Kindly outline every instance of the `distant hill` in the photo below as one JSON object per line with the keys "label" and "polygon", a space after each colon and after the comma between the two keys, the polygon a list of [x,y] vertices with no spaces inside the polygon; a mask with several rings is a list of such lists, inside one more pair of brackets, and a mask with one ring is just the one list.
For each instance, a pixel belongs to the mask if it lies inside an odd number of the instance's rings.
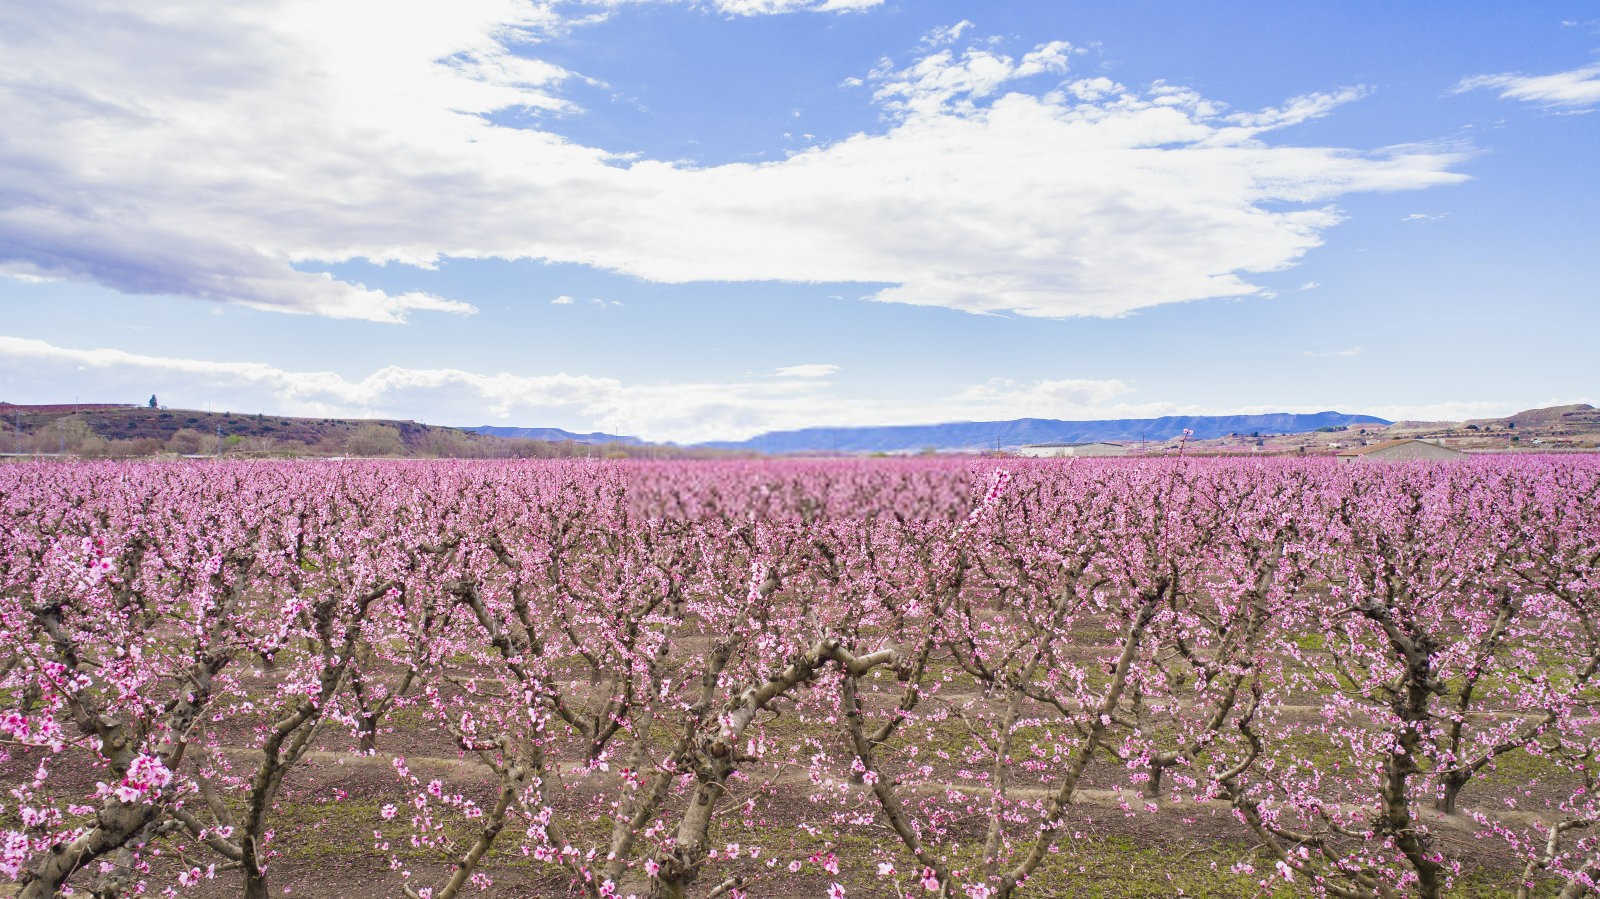
{"label": "distant hill", "polygon": [[0,415],[29,414],[72,414],[86,412],[123,411],[133,409],[147,408],[142,404],[108,403],[43,404],[19,405],[0,401]]}
{"label": "distant hill", "polygon": [[496,428],[460,429],[405,420],[341,418],[307,418],[256,413],[220,412],[104,403],[19,405],[0,402],[0,454],[63,454],[90,457],[147,457],[162,454],[248,456],[357,456],[497,458],[543,458],[585,456],[671,458],[732,456],[722,451],[645,444],[637,438],[598,434],[578,434],[554,428]]}
{"label": "distant hill", "polygon": [[1028,418],[1005,421],[967,422],[906,426],[819,428],[770,432],[742,441],[722,441],[699,444],[703,447],[771,453],[822,452],[912,452],[924,449],[949,450],[984,450],[1038,443],[1107,441],[1118,442],[1160,442],[1180,436],[1185,428],[1193,429],[1195,440],[1211,439],[1236,433],[1269,435],[1308,432],[1327,427],[1390,424],[1379,417],[1326,411],[1312,414],[1284,413],[1219,416],[1168,416],[1160,418],[1074,421]]}
{"label": "distant hill", "polygon": [[591,444],[615,443],[629,445],[640,445],[644,442],[638,437],[607,434],[598,432],[586,433],[577,433],[558,428],[542,427],[511,427],[482,425],[484,426],[464,427],[458,430],[490,436],[512,439],[527,439],[554,442],[570,441]]}
{"label": "distant hill", "polygon": [[1593,429],[1600,424],[1600,411],[1591,405],[1581,403],[1524,410],[1507,417],[1473,420],[1466,423],[1482,426],[1502,425],[1509,422],[1519,428],[1554,427],[1566,426]]}
{"label": "distant hill", "polygon": [[216,412],[186,409],[150,408],[141,404],[75,404],[19,405],[0,403],[0,419],[9,424],[19,420],[25,432],[35,432],[72,418],[78,421],[92,434],[106,440],[168,440],[181,429],[200,434],[242,438],[261,438],[313,446],[325,440],[342,441],[364,424],[391,427],[406,446],[414,446],[427,436],[456,430],[410,421],[370,419],[309,418],[239,412]]}

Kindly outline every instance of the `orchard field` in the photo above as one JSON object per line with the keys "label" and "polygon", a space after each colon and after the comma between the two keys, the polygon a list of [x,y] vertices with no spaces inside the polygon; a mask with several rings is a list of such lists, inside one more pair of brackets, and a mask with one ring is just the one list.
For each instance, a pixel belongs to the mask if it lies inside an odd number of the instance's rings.
{"label": "orchard field", "polygon": [[1456,463],[1349,466],[1314,460],[845,461],[732,463],[344,462],[16,464],[0,467],[0,872],[19,896],[843,896],[1580,896],[1600,877],[1595,763],[1600,752],[1600,460],[1503,456]]}

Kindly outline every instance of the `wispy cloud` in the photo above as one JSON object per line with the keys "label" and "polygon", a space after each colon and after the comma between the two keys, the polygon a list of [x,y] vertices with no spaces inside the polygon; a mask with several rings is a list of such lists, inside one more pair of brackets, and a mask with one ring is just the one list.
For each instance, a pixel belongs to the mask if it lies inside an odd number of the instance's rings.
{"label": "wispy cloud", "polygon": [[[631,383],[615,378],[565,373],[529,374],[388,365],[356,378],[332,371],[301,371],[253,361],[218,361],[138,353],[112,348],[73,348],[29,338],[0,336],[0,366],[11,371],[7,393],[35,385],[35,395],[8,395],[14,401],[46,401],[69,388],[87,398],[114,399],[137,383],[136,402],[153,391],[176,407],[200,407],[314,416],[411,418],[441,424],[475,424],[498,421],[586,430],[618,428],[653,439],[692,441],[742,438],[767,430],[823,425],[885,425],[1031,417],[1071,419],[1122,418],[1339,409],[1396,419],[1455,420],[1503,415],[1533,406],[1595,401],[1594,397],[1519,403],[1505,400],[1360,405],[1345,395],[1310,404],[1226,407],[1139,400],[1134,385],[1120,379],[1073,378],[1032,380],[997,377],[944,395],[917,399],[861,397],[842,392],[826,378],[777,378]],[[1356,355],[1359,347],[1328,355]]]}
{"label": "wispy cloud", "polygon": [[1321,351],[1305,350],[1302,355],[1314,358],[1347,358],[1359,356],[1363,351],[1362,346],[1353,346],[1348,348]]}
{"label": "wispy cloud", "polygon": [[1364,408],[1363,412],[1395,421],[1460,421],[1477,418],[1507,416],[1526,409],[1555,403],[1471,400],[1448,400],[1435,402],[1380,405]]}
{"label": "wispy cloud", "polygon": [[885,0],[713,0],[714,6],[719,12],[739,16],[756,16],[806,11],[840,13],[864,11],[881,5]]}
{"label": "wispy cloud", "polygon": [[963,19],[948,26],[940,26],[932,28],[921,37],[918,45],[924,48],[933,48],[945,46],[954,43],[960,39],[963,33],[975,26],[971,20]]}
{"label": "wispy cloud", "polygon": [[829,376],[839,371],[840,367],[834,364],[810,363],[781,367],[775,370],[775,374],[780,377],[801,378],[820,378]]}
{"label": "wispy cloud", "polygon": [[1259,111],[1233,113],[1224,117],[1227,122],[1246,128],[1258,130],[1283,127],[1325,117],[1338,107],[1362,99],[1371,93],[1371,89],[1362,85],[1354,85],[1327,92],[1318,92],[1294,97],[1280,107],[1270,107]]}
{"label": "wispy cloud", "polygon": [[[356,378],[335,371],[303,371],[252,361],[222,361],[154,355],[113,348],[74,348],[28,338],[0,336],[0,368],[23,372],[48,393],[70,388],[86,396],[115,397],[132,382],[174,404],[312,416],[413,418],[446,425],[504,421],[584,429],[624,427],[651,439],[690,441],[745,437],[767,430],[822,425],[907,424],[992,417],[1124,417],[1173,411],[1170,405],[1131,406],[1121,402],[1132,389],[1118,380],[1067,380],[1025,381],[997,378],[951,394],[912,401],[841,394],[826,375],[833,365],[814,363],[780,368],[776,378],[630,383],[616,378],[567,373],[531,374],[388,365]],[[20,386],[13,376],[8,392]]]}
{"label": "wispy cloud", "polygon": [[560,295],[550,301],[552,305],[571,305],[575,302],[574,298],[568,295]]}
{"label": "wispy cloud", "polygon": [[1418,223],[1435,222],[1440,221],[1448,217],[1448,213],[1429,213],[1413,212],[1402,217],[1401,221],[1407,223]]}
{"label": "wispy cloud", "polygon": [[1556,108],[1571,111],[1588,111],[1600,104],[1600,62],[1565,71],[1544,75],[1529,75],[1514,73],[1478,75],[1462,79],[1455,88],[1455,94],[1485,88],[1498,91],[1501,98],[1535,103],[1548,108]]}
{"label": "wispy cloud", "polygon": [[1085,410],[1105,407],[1132,391],[1131,386],[1118,379],[1054,379],[1025,382],[1003,377],[996,377],[957,393],[956,399],[988,410],[991,417],[1000,418],[1036,416],[1046,409],[1063,410],[1050,415],[1056,416],[1067,410]]}
{"label": "wispy cloud", "polygon": [[627,383],[616,378],[567,373],[533,374],[389,365],[356,378],[336,372],[291,370],[260,362],[222,361],[150,355],[111,348],[69,348],[27,338],[0,337],[0,359],[9,369],[21,365],[58,385],[71,379],[78,389],[105,396],[130,379],[175,403],[313,416],[418,418],[435,423],[460,424],[516,420],[590,429],[623,425],[650,438],[690,441],[751,434],[767,429],[810,421],[839,402],[813,390],[795,390],[784,382],[758,380]]}
{"label": "wispy cloud", "polygon": [[1313,280],[1304,282],[1298,289],[1301,292],[1313,290],[1318,288],[1321,286],[1320,282]]}

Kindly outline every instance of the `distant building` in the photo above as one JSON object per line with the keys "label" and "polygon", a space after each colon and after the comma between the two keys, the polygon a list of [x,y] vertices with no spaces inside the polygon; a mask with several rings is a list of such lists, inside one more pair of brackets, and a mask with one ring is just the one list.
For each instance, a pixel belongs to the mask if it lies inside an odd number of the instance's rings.
{"label": "distant building", "polygon": [[1422,460],[1446,460],[1463,458],[1465,453],[1431,442],[1415,439],[1394,439],[1341,451],[1336,456],[1342,462],[1350,462]]}
{"label": "distant building", "polygon": [[1120,444],[1105,442],[1081,442],[1079,443],[1045,443],[1025,445],[1019,448],[1018,454],[1025,457],[1046,458],[1071,457],[1102,457],[1127,455],[1128,448]]}

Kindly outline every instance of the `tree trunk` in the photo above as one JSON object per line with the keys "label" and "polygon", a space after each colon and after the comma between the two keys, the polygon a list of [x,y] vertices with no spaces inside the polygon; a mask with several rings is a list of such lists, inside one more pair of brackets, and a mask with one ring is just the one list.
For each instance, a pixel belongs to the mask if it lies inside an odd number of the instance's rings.
{"label": "tree trunk", "polygon": [[359,751],[364,754],[374,753],[376,749],[376,730],[378,723],[378,716],[364,715],[360,717],[359,727]]}
{"label": "tree trunk", "polygon": [[1457,813],[1459,796],[1468,779],[1464,776],[1446,776],[1443,781],[1443,793],[1435,802],[1435,809],[1441,813],[1453,815]]}
{"label": "tree trunk", "polygon": [[1408,791],[1408,779],[1419,771],[1414,758],[1420,742],[1419,729],[1427,719],[1428,690],[1425,684],[1429,669],[1426,665],[1412,661],[1406,706],[1402,710],[1402,723],[1397,734],[1397,751],[1389,755],[1384,764],[1382,832],[1391,838],[1418,875],[1416,895],[1424,899],[1434,899],[1442,895],[1444,870],[1428,836],[1419,830],[1411,814]]}
{"label": "tree trunk", "polygon": [[1152,760],[1149,766],[1149,778],[1145,785],[1144,798],[1155,800],[1160,798],[1162,793],[1162,781],[1164,772],[1167,765],[1159,760]]}
{"label": "tree trunk", "polygon": [[241,841],[243,856],[241,863],[243,875],[243,899],[268,899],[268,888],[265,874],[259,866],[256,842],[253,835],[246,834]]}
{"label": "tree trunk", "polygon": [[708,844],[709,829],[718,800],[724,792],[723,781],[732,768],[724,762],[715,764],[716,780],[703,780],[698,786],[679,824],[675,848],[663,864],[652,893],[654,899],[685,899],[688,888],[695,880]]}

